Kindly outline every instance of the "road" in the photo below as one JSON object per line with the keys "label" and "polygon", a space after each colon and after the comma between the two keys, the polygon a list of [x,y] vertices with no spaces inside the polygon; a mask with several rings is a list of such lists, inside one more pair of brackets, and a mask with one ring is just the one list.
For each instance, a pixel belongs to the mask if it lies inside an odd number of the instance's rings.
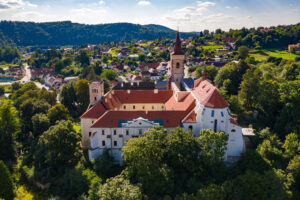
{"label": "road", "polygon": [[[10,85],[15,82],[19,82],[23,84],[27,83],[31,81],[31,72],[28,65],[26,63],[25,70],[25,75],[22,79],[18,81],[6,82],[0,82],[0,85]],[[39,82],[34,82],[37,87],[41,89],[44,88],[46,88],[48,91],[49,89],[50,88],[44,85]]]}

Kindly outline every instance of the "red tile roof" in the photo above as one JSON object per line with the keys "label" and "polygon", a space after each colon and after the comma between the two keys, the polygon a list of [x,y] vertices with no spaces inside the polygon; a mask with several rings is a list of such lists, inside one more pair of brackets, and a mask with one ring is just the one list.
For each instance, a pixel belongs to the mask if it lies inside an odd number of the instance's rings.
{"label": "red tile roof", "polygon": [[236,126],[240,126],[234,118],[230,118],[230,123],[236,125]]}
{"label": "red tile roof", "polygon": [[92,128],[107,127],[107,128],[118,127],[119,121],[126,121],[135,119],[139,117],[142,117],[149,120],[162,120],[163,122],[163,126],[166,127],[177,127],[181,125],[181,120],[186,116],[187,112],[185,111],[147,111],[149,112],[143,111],[108,111],[97,120],[91,127]]}
{"label": "red tile roof", "polygon": [[167,101],[165,105],[167,111],[168,110],[179,110],[183,111],[191,109],[189,108],[194,108],[196,104],[195,105],[195,100],[191,94],[188,94],[183,100],[179,102],[177,102],[175,96],[173,96]]}
{"label": "red tile roof", "polygon": [[184,123],[196,123],[196,115],[194,110],[193,110],[181,121]]}
{"label": "red tile roof", "polygon": [[164,103],[166,102],[172,97],[173,93],[172,91],[161,91],[159,90],[155,92],[155,90],[130,90],[130,92],[129,94],[127,90],[114,90],[114,95],[123,103]]}
{"label": "red tile roof", "polygon": [[207,107],[214,108],[225,108],[229,105],[220,94],[217,88],[211,84],[208,80],[200,80],[199,82],[199,79],[195,81],[195,86],[196,86],[192,91],[193,93],[199,101],[200,103],[201,104]]}
{"label": "red tile roof", "polygon": [[95,119],[98,118],[105,113],[105,108],[103,104],[101,103],[103,102],[98,102],[98,103],[86,111],[81,117],[82,118],[91,118]]}

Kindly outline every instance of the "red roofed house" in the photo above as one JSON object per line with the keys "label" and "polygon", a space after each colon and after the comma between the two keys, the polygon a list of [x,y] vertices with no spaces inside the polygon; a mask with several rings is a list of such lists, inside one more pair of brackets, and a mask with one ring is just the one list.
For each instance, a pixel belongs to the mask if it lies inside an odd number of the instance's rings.
{"label": "red roofed house", "polygon": [[181,48],[181,43],[178,32],[177,36],[174,51],[171,55],[170,70],[167,86],[168,90],[147,90],[143,89],[121,90],[112,90],[104,94],[104,82],[93,82],[89,84],[90,92],[90,105],[87,111],[81,116],[82,136],[82,143],[84,147],[89,149],[89,156],[90,160],[99,157],[105,148],[109,149],[111,153],[117,161],[122,162],[121,149],[129,138],[141,136],[146,131],[156,125],[160,125],[169,130],[178,127],[182,127],[186,130],[190,130],[198,138],[200,134],[200,130],[205,129],[211,129],[216,132],[223,131],[229,136],[227,151],[223,159],[229,161],[239,157],[244,149],[244,142],[242,133],[242,129],[231,116],[227,103],[220,94],[218,89],[206,78],[206,70],[204,69],[202,77],[196,80],[190,80],[188,81],[184,79],[184,62],[185,56]]}

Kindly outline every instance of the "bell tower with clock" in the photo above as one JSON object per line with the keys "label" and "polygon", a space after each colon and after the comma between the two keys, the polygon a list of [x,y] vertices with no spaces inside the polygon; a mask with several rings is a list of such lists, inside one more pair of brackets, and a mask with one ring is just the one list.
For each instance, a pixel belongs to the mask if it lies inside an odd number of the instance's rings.
{"label": "bell tower with clock", "polygon": [[175,42],[174,46],[174,50],[171,54],[171,73],[173,80],[179,89],[181,88],[181,82],[183,81],[184,75],[184,65],[185,55],[181,47],[181,42],[179,34],[179,32],[177,32],[176,42]]}

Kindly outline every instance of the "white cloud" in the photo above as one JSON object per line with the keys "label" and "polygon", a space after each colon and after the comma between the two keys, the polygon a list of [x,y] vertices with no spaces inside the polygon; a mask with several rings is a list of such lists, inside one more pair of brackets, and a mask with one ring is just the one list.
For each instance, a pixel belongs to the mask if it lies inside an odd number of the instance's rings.
{"label": "white cloud", "polygon": [[139,1],[138,4],[139,5],[143,6],[147,6],[151,5],[151,2],[150,1],[142,0],[143,1]]}
{"label": "white cloud", "polygon": [[100,5],[104,5],[105,4],[104,0],[100,0],[99,3]]}
{"label": "white cloud", "polygon": [[197,5],[200,7],[207,7],[216,5],[216,3],[214,2],[205,1],[207,2],[199,1],[197,1]]}
{"label": "white cloud", "polygon": [[232,6],[227,6],[224,8],[230,9],[231,7]]}
{"label": "white cloud", "polygon": [[18,0],[0,0],[0,9],[17,9],[21,8],[28,7],[36,8],[38,6],[35,4],[33,4],[28,1]]}

